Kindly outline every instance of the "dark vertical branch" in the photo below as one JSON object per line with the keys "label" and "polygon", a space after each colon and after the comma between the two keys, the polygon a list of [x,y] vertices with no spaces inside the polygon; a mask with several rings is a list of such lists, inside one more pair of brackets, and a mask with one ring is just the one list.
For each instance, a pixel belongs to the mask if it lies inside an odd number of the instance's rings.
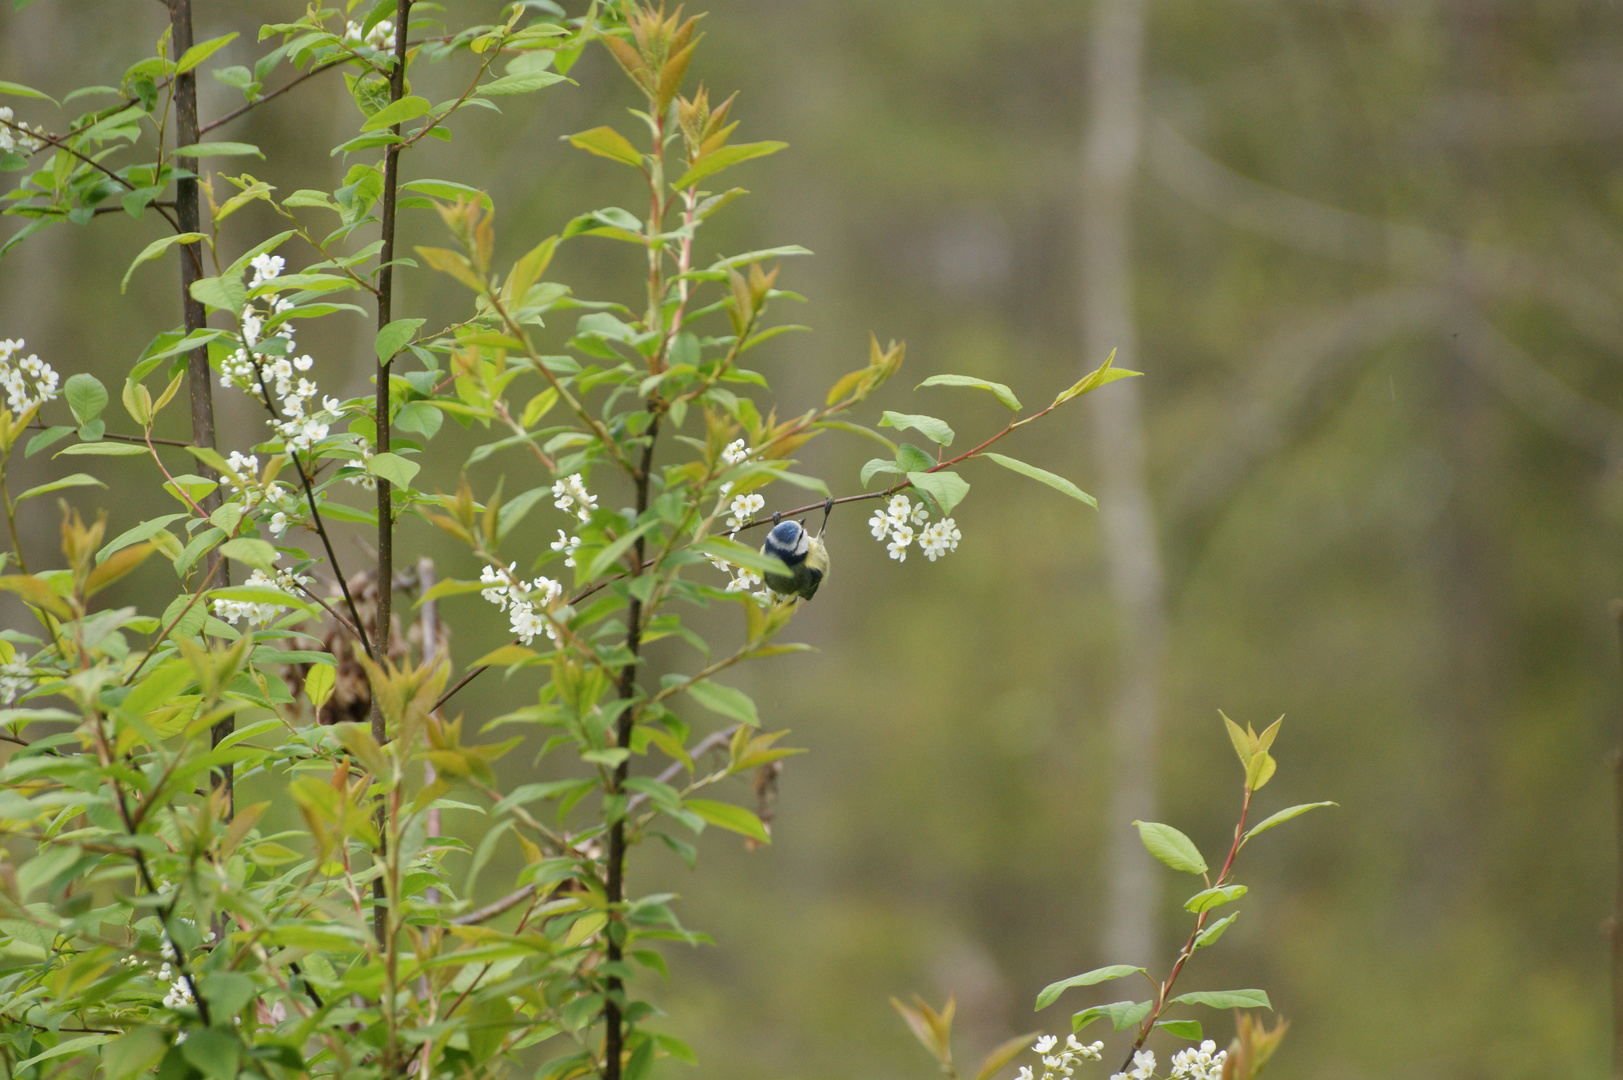
{"label": "dark vertical branch", "polygon": [[[373,653],[380,663],[389,657],[393,578],[392,485],[380,476],[377,480],[377,606]],[[392,320],[392,289],[396,239],[399,144],[395,142],[386,149],[383,192],[377,322],[380,330]],[[398,102],[405,96],[408,23],[412,0],[396,0],[394,63],[390,75],[390,103]],[[384,453],[390,450],[390,358],[380,358],[377,365],[375,394],[376,452]],[[386,934],[387,918],[383,892],[384,884],[381,876],[375,882],[374,930],[380,942]],[[384,718],[375,700],[372,715],[372,734],[381,745],[388,738]],[[397,124],[392,129],[396,136],[402,135],[402,126]]]}
{"label": "dark vertical branch", "polygon": [[[1623,1080],[1623,725],[1619,725],[1619,746],[1612,761],[1616,818],[1616,889],[1612,914],[1608,922],[1612,988],[1612,1074],[1615,1080]],[[1612,603],[1612,614],[1618,625],[1620,646],[1623,646],[1623,599]]]}
{"label": "dark vertical branch", "polygon": [[[211,376],[206,347],[199,347],[186,354],[193,446],[216,448]],[[191,285],[204,275],[200,242],[181,246],[181,294],[184,331],[188,334],[207,325],[204,305],[192,295]],[[176,142],[180,147],[195,144],[200,140],[195,69],[179,75],[175,79]],[[200,232],[200,197],[197,179],[185,178],[176,181],[176,219],[182,232]],[[185,53],[194,43],[190,0],[167,0],[171,25],[171,44],[176,59]],[[234,813],[234,767],[223,765],[221,784],[224,791],[227,819]],[[234,718],[228,717],[211,729],[215,745],[234,731]],[[202,509],[211,512],[221,506],[222,494],[218,487],[201,501]],[[208,479],[219,480],[212,469],[200,465],[200,473]],[[222,584],[229,585],[229,567],[221,566]],[[216,561],[222,557],[216,551],[211,558]]]}
{"label": "dark vertical branch", "polygon": [[[617,997],[623,993],[623,983],[619,976],[611,975],[608,980],[604,1016],[606,1025],[604,1080],[619,1080],[621,1073],[622,1041],[622,1009]],[[611,911],[624,900],[625,820],[623,815],[611,827],[608,846],[607,893]],[[633,478],[636,489],[636,511],[639,519],[647,508],[652,462],[660,422],[656,413],[649,429],[638,472]],[[633,594],[628,604],[626,645],[633,657],[640,657],[642,603]],[[635,659],[621,670],[618,689],[621,699],[632,699],[637,693],[637,663]],[[635,708],[627,708],[619,715],[616,745],[623,747],[630,745],[635,718]],[[629,758],[615,769],[612,792],[618,795],[629,775]],[[644,541],[640,537],[634,546],[633,577],[640,575],[646,556]],[[611,964],[622,960],[622,949],[614,934],[609,934],[607,955]]]}

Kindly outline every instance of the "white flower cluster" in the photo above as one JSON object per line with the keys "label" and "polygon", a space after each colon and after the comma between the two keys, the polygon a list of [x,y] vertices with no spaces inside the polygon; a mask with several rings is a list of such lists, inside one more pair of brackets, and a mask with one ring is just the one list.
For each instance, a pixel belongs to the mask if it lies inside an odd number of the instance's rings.
{"label": "white flower cluster", "polygon": [[1111,1080],[1152,1080],[1156,1065],[1155,1055],[1153,1051],[1141,1050],[1135,1052],[1133,1056],[1133,1066],[1130,1071],[1112,1074]]}
{"label": "white flower cluster", "polygon": [[[723,464],[729,468],[741,463],[749,457],[750,452],[746,447],[745,439],[740,438],[727,445],[723,450],[721,456]],[[720,485],[719,491],[723,499],[730,493],[734,482],[728,481]]]}
{"label": "white flower cluster", "polygon": [[20,650],[15,653],[14,659],[11,663],[0,664],[0,704],[11,704],[17,697],[34,689],[36,684],[27,662],[28,655]]}
{"label": "white flower cluster", "polygon": [[289,524],[289,513],[297,514],[299,505],[296,495],[279,483],[260,484],[259,479],[259,461],[256,455],[231,451],[227,458],[227,463],[233,472],[244,479],[245,483],[239,484],[229,474],[221,479],[231,489],[230,502],[239,502],[245,512],[264,507],[276,508],[270,522],[270,531],[275,536],[282,536]]}
{"label": "white flower cluster", "polygon": [[7,406],[17,416],[58,397],[59,376],[50,366],[31,353],[20,359],[14,359],[25,346],[24,339],[0,340],[0,385],[7,394]]}
{"label": "white flower cluster", "polygon": [[[890,539],[887,549],[892,559],[905,562],[908,548],[917,538],[921,552],[932,562],[956,549],[962,536],[952,517],[929,523],[929,510],[923,502],[913,505],[906,495],[896,494],[891,499],[887,507],[876,511],[868,522],[872,535],[878,540]],[[915,526],[923,527],[915,534]]]}
{"label": "white flower cluster", "polygon": [[367,45],[380,50],[392,50],[395,46],[394,25],[392,21],[386,19],[380,21],[368,32],[363,35],[361,25],[353,21],[348,21],[343,37],[343,41],[355,43],[363,42]]}
{"label": "white flower cluster", "polygon": [[525,582],[515,576],[516,562],[504,569],[487,565],[481,573],[481,583],[485,585],[481,595],[509,615],[511,631],[527,645],[538,635],[543,633],[555,643],[559,634],[552,618],[563,618],[566,612],[558,608],[563,592],[562,584],[545,577],[538,577],[532,582]]}
{"label": "white flower cluster", "polygon": [[[196,1004],[188,980],[174,971],[171,965],[176,961],[177,951],[166,935],[161,945],[163,962],[157,974],[158,979],[170,984],[162,1003],[166,1008],[175,1009]],[[215,935],[213,931],[207,931],[204,942],[213,942]]]}
{"label": "white flower cluster", "polygon": [[730,515],[726,521],[728,529],[735,531],[753,519],[754,515],[764,509],[765,501],[762,495],[752,494],[734,496],[730,508]]}
{"label": "white flower cluster", "polygon": [[1016,1080],[1058,1080],[1072,1076],[1079,1061],[1100,1060],[1104,1043],[1098,1042],[1085,1046],[1073,1034],[1068,1036],[1064,1046],[1059,1048],[1057,1036],[1042,1035],[1033,1046],[1034,1051],[1042,1056],[1044,1071],[1038,1076],[1030,1066],[1023,1066]]}
{"label": "white flower cluster", "polygon": [[1214,1040],[1206,1039],[1196,1048],[1188,1048],[1173,1055],[1171,1077],[1175,1080],[1221,1080],[1227,1056],[1226,1050],[1218,1051]]}
{"label": "white flower cluster", "polygon": [[[221,386],[237,386],[258,397],[263,383],[264,391],[272,395],[281,419],[268,421],[291,450],[309,450],[327,436],[342,410],[342,403],[337,398],[323,397],[321,410],[309,411],[309,405],[320,392],[315,382],[299,373],[310,371],[315,361],[307,354],[293,356],[294,338],[290,323],[279,326],[273,337],[285,342],[285,355],[255,359],[248,349],[260,342],[265,319],[291,308],[291,301],[270,296],[270,310],[262,312],[250,303],[240,312],[244,346],[222,362]],[[250,261],[254,272],[248,287],[257,289],[277,279],[286,264],[281,257],[262,253]]]}
{"label": "white flower cluster", "polygon": [[568,535],[564,530],[558,529],[558,540],[550,544],[551,549],[556,552],[561,552],[565,555],[564,562],[565,567],[576,567],[575,553],[582,543],[581,537]]}
{"label": "white flower cluster", "polygon": [[0,123],[0,151],[10,151],[19,147],[25,153],[31,154],[38,151],[45,145],[44,140],[35,136],[44,136],[44,128],[29,125],[25,122],[14,121],[13,111],[6,107],[0,107],[0,120],[7,123]]}
{"label": "white flower cluster", "polygon": [[[275,619],[287,606],[270,602],[259,602],[218,599],[213,602],[215,616],[234,625],[241,619],[249,626],[266,625]],[[297,591],[299,586],[310,584],[311,578],[285,570],[278,570],[274,576],[268,575],[263,571],[255,569],[243,584],[249,587],[270,589],[291,595]]]}
{"label": "white flower cluster", "polygon": [[587,491],[581,474],[575,473],[554,483],[552,490],[555,500],[554,504],[556,508],[574,513],[579,521],[584,522],[588,521],[596,507],[597,497]]}

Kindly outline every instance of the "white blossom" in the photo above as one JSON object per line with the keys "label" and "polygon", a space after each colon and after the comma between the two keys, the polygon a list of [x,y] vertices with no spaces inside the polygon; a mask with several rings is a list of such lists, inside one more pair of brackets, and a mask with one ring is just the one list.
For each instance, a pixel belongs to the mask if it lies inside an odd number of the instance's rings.
{"label": "white blossom", "polygon": [[1226,1051],[1217,1051],[1214,1040],[1206,1039],[1196,1048],[1188,1048],[1173,1055],[1171,1077],[1175,1080],[1220,1080],[1226,1060]]}
{"label": "white blossom", "polygon": [[891,528],[892,542],[886,546],[890,557],[898,561],[905,561],[907,556],[906,548],[912,543],[914,536],[911,526],[904,524],[898,524],[893,522]]}
{"label": "white blossom", "polygon": [[28,655],[19,649],[10,663],[0,664],[0,704],[11,704],[16,698],[33,690],[36,684],[32,676],[32,672],[27,663]]}
{"label": "white blossom", "polygon": [[876,510],[868,522],[873,537],[877,540],[883,540],[888,536],[891,526],[890,519],[884,510]]}
{"label": "white blossom", "polygon": [[44,128],[37,126],[31,126],[24,122],[15,122],[12,110],[6,107],[0,107],[0,121],[13,122],[17,123],[15,127],[8,123],[0,123],[0,151],[10,151],[19,147],[25,153],[31,154],[41,149],[45,144],[44,139],[36,137],[45,135]]}
{"label": "white blossom", "polygon": [[482,596],[509,615],[511,631],[527,645],[538,635],[544,633],[556,643],[558,635],[553,619],[563,617],[568,609],[560,607],[563,590],[561,583],[541,576],[530,583],[516,577],[516,562],[505,568],[487,566],[481,571]]}
{"label": "white blossom", "polygon": [[288,528],[288,519],[285,513],[278,511],[272,515],[269,528],[273,536],[280,537]]}
{"label": "white blossom", "polygon": [[[213,602],[214,614],[219,618],[234,625],[241,619],[249,626],[264,625],[274,620],[288,606],[271,602],[241,601],[216,598]],[[285,570],[278,570],[273,577],[256,568],[243,584],[250,587],[270,589],[291,595],[298,591],[299,586],[310,583],[311,578]]]}
{"label": "white blossom", "polygon": [[262,252],[250,261],[250,266],[254,270],[254,274],[249,283],[249,289],[256,288],[279,276],[285,266],[285,260],[281,257]]}
{"label": "white blossom", "polygon": [[763,496],[754,493],[745,495],[738,495],[733,498],[730,509],[731,513],[727,520],[727,525],[730,530],[736,530],[753,519],[755,514],[764,509],[765,501]]}
{"label": "white blossom", "polygon": [[1156,1061],[1153,1051],[1141,1050],[1135,1052],[1133,1058],[1133,1068],[1128,1072],[1112,1074],[1111,1080],[1149,1080],[1153,1079]]}
{"label": "white blossom", "polygon": [[394,23],[390,20],[385,19],[379,21],[371,30],[363,35],[361,25],[351,20],[347,22],[343,38],[346,42],[363,43],[373,48],[386,51],[393,50],[395,46]]}
{"label": "white blossom", "polygon": [[33,353],[16,360],[17,355],[25,346],[24,339],[0,340],[0,385],[6,392],[7,406],[14,414],[19,416],[58,396],[59,375]]}
{"label": "white blossom", "polygon": [[568,567],[576,567],[575,552],[582,543],[581,537],[568,535],[564,530],[558,529],[558,540],[551,543],[550,546],[553,551],[565,553],[564,565]]}
{"label": "white blossom", "polygon": [[596,507],[597,496],[590,494],[586,488],[580,473],[575,473],[555,482],[552,489],[555,500],[554,505],[559,509],[573,512],[582,523],[589,520]]}
{"label": "white blossom", "polygon": [[1022,1066],[1018,1080],[1063,1080],[1074,1075],[1076,1066],[1083,1061],[1100,1059],[1103,1042],[1097,1042],[1089,1046],[1083,1046],[1074,1035],[1067,1036],[1065,1045],[1060,1048],[1057,1036],[1041,1035],[1031,1049],[1041,1056],[1043,1071],[1039,1077],[1030,1066]]}
{"label": "white blossom", "polygon": [[747,569],[739,568],[726,587],[726,592],[741,592],[750,590],[762,583],[762,577]]}
{"label": "white blossom", "polygon": [[920,548],[928,559],[932,562],[951,551],[956,551],[962,532],[956,527],[954,519],[949,517],[937,522],[926,525],[919,536]]}

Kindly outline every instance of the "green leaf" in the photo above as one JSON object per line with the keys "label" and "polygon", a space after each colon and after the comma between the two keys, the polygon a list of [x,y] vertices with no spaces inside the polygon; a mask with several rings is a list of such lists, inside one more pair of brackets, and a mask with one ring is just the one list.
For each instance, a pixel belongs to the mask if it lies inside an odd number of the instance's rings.
{"label": "green leaf", "polygon": [[105,1045],[102,1051],[102,1069],[106,1080],[128,1080],[154,1066],[169,1048],[168,1034],[157,1027],[138,1026]]}
{"label": "green leaf", "polygon": [[380,110],[367,119],[360,129],[362,133],[372,132],[387,128],[415,119],[428,113],[432,107],[430,102],[422,97],[413,95],[404,97]]}
{"label": "green leaf", "polygon": [[1272,1008],[1268,995],[1265,991],[1257,989],[1247,989],[1217,992],[1197,992],[1187,993],[1173,999],[1170,1004],[1187,1004],[1202,1005],[1219,1009]]}
{"label": "green leaf", "polygon": [[64,387],[64,395],[75,418],[83,426],[99,416],[109,401],[108,393],[104,385],[93,376],[85,373],[77,373],[69,378]]}
{"label": "green leaf", "polygon": [[1251,739],[1247,732],[1224,714],[1222,710],[1218,710],[1242,766],[1248,769],[1253,755]]}
{"label": "green leaf", "polygon": [[878,424],[882,427],[887,426],[899,429],[914,429],[919,431],[932,441],[942,446],[950,446],[954,438],[954,432],[945,422],[930,416],[914,414],[904,414],[886,410]]}
{"label": "green leaf", "polygon": [[1068,480],[1048,471],[1007,456],[991,452],[984,452],[979,456],[987,458],[1017,473],[1039,481],[1092,507],[1097,508],[1097,501]]}
{"label": "green leaf", "polygon": [[236,313],[240,311],[247,299],[246,290],[238,276],[227,274],[226,276],[203,278],[193,282],[190,287],[192,296],[210,308]]}
{"label": "green leaf", "polygon": [[895,460],[899,470],[904,473],[928,471],[935,463],[934,459],[927,453],[911,444],[904,443],[895,450]]}
{"label": "green leaf", "polygon": [[906,475],[915,488],[932,498],[938,507],[940,516],[950,515],[954,507],[960,503],[969,490],[969,484],[955,473],[949,472],[910,472]]}
{"label": "green leaf", "polygon": [[1109,965],[1063,980],[1049,984],[1037,996],[1035,1009],[1039,1011],[1047,1007],[1059,998],[1064,990],[1074,987],[1091,985],[1124,977],[1137,973],[1144,973],[1145,969],[1128,965]]}
{"label": "green leaf", "polygon": [[992,393],[1010,410],[1017,412],[1023,407],[1007,385],[962,375],[943,374],[930,377],[918,385],[915,389],[933,386],[945,386],[968,387],[984,389]]}
{"label": "green leaf", "polygon": [[382,478],[399,487],[409,487],[412,479],[420,470],[420,465],[393,453],[385,452],[376,454],[366,462],[366,471]]}
{"label": "green leaf", "polygon": [[239,33],[233,32],[226,35],[195,44],[184,52],[177,62],[175,75],[183,74],[194,69],[211,55],[238,37]]}
{"label": "green leaf", "polygon": [[128,267],[120,285],[120,294],[126,293],[128,283],[135,269],[142,264],[157,258],[173,245],[194,243],[204,239],[204,235],[195,231],[162,237],[148,244],[136,257]]}
{"label": "green leaf", "polygon": [[1141,840],[1148,851],[1161,861],[1173,869],[1194,874],[1205,874],[1209,868],[1195,845],[1187,836],[1171,826],[1154,822],[1133,821],[1139,831]]}
{"label": "green leaf", "polygon": [[1028,1032],[1008,1040],[988,1053],[975,1077],[975,1080],[990,1080],[1000,1070],[1011,1062],[1028,1048],[1040,1033],[1036,1032]]}
{"label": "green leaf", "polygon": [[787,575],[789,571],[787,565],[777,558],[767,556],[755,549],[722,537],[714,537],[693,544],[691,550],[704,554],[713,555],[737,566],[761,574]]}
{"label": "green leaf", "polygon": [[1088,393],[1118,379],[1138,376],[1143,373],[1111,367],[1116,353],[1114,349],[1100,367],[1087,375],[1056,397],[1051,408],[1080,395]]}
{"label": "green leaf", "polygon": [[28,489],[16,497],[14,502],[19,502],[40,495],[72,487],[95,486],[108,486],[95,477],[82,473],[77,473],[43,485]]}
{"label": "green leaf", "polygon": [[210,1079],[230,1080],[238,1075],[241,1045],[234,1034],[215,1028],[191,1028],[187,1039],[180,1047],[184,1059]]}
{"label": "green leaf", "polygon": [[1155,1026],[1163,1029],[1175,1037],[1186,1039],[1197,1042],[1203,1038],[1203,1031],[1202,1026],[1198,1021],[1188,1020],[1162,1020],[1156,1022]]}
{"label": "green leaf", "polygon": [[1200,932],[1195,939],[1195,948],[1202,948],[1214,943],[1221,937],[1231,923],[1237,918],[1238,911],[1218,921]]}
{"label": "green leaf", "polygon": [[116,1036],[109,1034],[92,1034],[67,1039],[41,1053],[17,1063],[13,1068],[13,1075],[19,1072],[34,1073],[30,1067],[38,1063],[55,1058],[87,1051],[96,1046],[110,1042]]}
{"label": "green leaf", "polygon": [[145,455],[149,452],[144,445],[132,443],[116,442],[90,442],[71,445],[58,452],[53,457],[69,455],[116,456],[130,456]]}
{"label": "green leaf", "polygon": [[477,201],[487,210],[493,209],[493,202],[488,193],[468,185],[455,182],[432,179],[425,179],[406,182],[400,185],[401,190],[418,192],[453,202],[461,198]]}
{"label": "green leaf", "polygon": [[219,551],[227,557],[268,574],[273,574],[278,554],[272,545],[263,540],[247,537],[239,537],[222,544]]}
{"label": "green leaf", "polygon": [[265,154],[255,145],[237,142],[213,142],[209,143],[199,143],[176,147],[174,153],[179,156],[196,158],[214,156],[255,156],[263,158]]}
{"label": "green leaf", "polygon": [[1323,801],[1306,804],[1300,804],[1275,813],[1248,831],[1242,839],[1242,843],[1259,833],[1265,831],[1316,808],[1338,806],[1339,804],[1332,801]]}
{"label": "green leaf", "polygon": [[612,127],[603,126],[565,137],[572,145],[598,155],[633,166],[642,167],[642,155],[631,142]]}
{"label": "green leaf", "polygon": [[375,352],[380,362],[387,363],[408,344],[426,319],[422,318],[409,318],[393,320],[378,331],[375,340]]}
{"label": "green leaf", "polygon": [[727,168],[744,161],[772,154],[787,147],[788,143],[773,141],[723,146],[700,157],[693,167],[672,184],[673,189],[683,189]]}
{"label": "green leaf", "polygon": [[0,93],[32,98],[47,100],[57,105],[55,99],[44,93],[18,83],[0,80]]}
{"label": "green leaf", "polygon": [[762,843],[769,844],[771,839],[760,819],[752,812],[742,807],[708,799],[689,799],[684,801],[684,806],[708,823],[752,838]]}
{"label": "green leaf", "polygon": [[1114,1030],[1119,1031],[1142,1022],[1145,1017],[1149,1015],[1154,1003],[1149,1001],[1141,1002],[1121,1001],[1105,1005],[1089,1008],[1073,1015],[1072,1022],[1073,1033],[1079,1031],[1095,1020],[1106,1017],[1110,1018]]}
{"label": "green leaf", "polygon": [[1248,887],[1241,885],[1229,885],[1202,890],[1190,897],[1184,904],[1185,910],[1195,914],[1200,914],[1233,901],[1246,894]]}
{"label": "green leaf", "polygon": [[329,664],[316,664],[310,668],[306,676],[304,686],[305,693],[315,709],[319,710],[335,688],[336,674],[335,669]]}
{"label": "green leaf", "polygon": [[702,679],[686,687],[686,692],[702,706],[721,715],[753,727],[759,727],[760,723],[755,704],[746,694],[735,688]]}
{"label": "green leaf", "polygon": [[860,483],[865,489],[873,476],[878,473],[899,474],[903,471],[892,460],[878,458],[868,460],[860,472]]}
{"label": "green leaf", "polygon": [[500,77],[479,87],[479,94],[495,96],[529,93],[561,81],[569,81],[566,76],[554,72],[537,71],[512,74]]}
{"label": "green leaf", "polygon": [[75,431],[75,427],[71,425],[58,425],[46,429],[33,436],[27,444],[24,453],[25,458],[29,457],[66,437]]}

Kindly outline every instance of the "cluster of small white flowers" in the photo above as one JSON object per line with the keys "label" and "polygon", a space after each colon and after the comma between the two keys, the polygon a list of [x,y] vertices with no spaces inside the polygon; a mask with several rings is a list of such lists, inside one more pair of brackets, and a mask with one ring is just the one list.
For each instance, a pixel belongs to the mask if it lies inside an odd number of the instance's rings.
{"label": "cluster of small white flowers", "polygon": [[1059,1047],[1057,1036],[1042,1035],[1032,1047],[1035,1052],[1042,1055],[1043,1072],[1038,1076],[1030,1066],[1022,1066],[1017,1080],[1059,1080],[1073,1075],[1077,1064],[1083,1061],[1096,1061],[1101,1058],[1103,1043],[1099,1042],[1084,1046],[1074,1034],[1067,1036],[1064,1047]]}
{"label": "cluster of small white flowers", "polygon": [[[929,524],[929,510],[924,502],[913,504],[905,494],[895,494],[885,508],[876,510],[868,522],[873,538],[882,541],[888,539],[887,549],[892,559],[905,562],[908,549],[916,538],[925,556],[932,562],[957,548],[962,535],[951,517]],[[915,527],[923,528],[915,534]]]}
{"label": "cluster of small white flowers", "polygon": [[596,507],[597,497],[587,491],[581,474],[575,473],[554,483],[552,490],[555,500],[554,504],[556,508],[574,513],[581,522],[588,521]]}
{"label": "cluster of small white flowers", "polygon": [[543,633],[555,643],[558,639],[558,631],[548,613],[563,614],[556,610],[563,593],[562,584],[546,577],[539,577],[528,583],[516,577],[516,563],[512,563],[505,570],[487,565],[481,572],[481,583],[485,585],[481,595],[509,615],[511,631],[527,645],[538,635]]}
{"label": "cluster of small white flowers", "polygon": [[271,532],[278,536],[287,529],[288,511],[297,512],[297,497],[280,483],[260,484],[260,464],[257,455],[231,451],[227,458],[227,463],[232,471],[245,482],[240,484],[228,474],[223,480],[231,492],[230,501],[240,502],[246,512],[262,506],[273,506],[279,508],[272,518]]}
{"label": "cluster of small white flowers", "polygon": [[[752,571],[742,568],[736,568],[736,572],[726,587],[726,592],[737,592],[750,591],[762,583],[762,578]],[[725,568],[731,572],[735,569],[724,564]]]}
{"label": "cluster of small white flowers", "polygon": [[582,542],[581,537],[568,535],[564,530],[558,529],[558,540],[550,544],[551,549],[556,552],[561,552],[565,555],[564,562],[565,567],[576,567],[575,553]]}
{"label": "cluster of small white flowers", "polygon": [[[26,153],[34,153],[45,145],[44,140],[35,136],[42,136],[46,133],[43,128],[29,125],[25,122],[15,122],[12,109],[0,106],[0,121],[5,121],[9,123],[0,123],[0,151],[10,151],[19,147]],[[15,128],[10,123],[15,123]]]}
{"label": "cluster of small white flowers", "polygon": [[26,653],[17,650],[13,662],[0,664],[0,703],[9,705],[19,696],[33,690],[36,684],[27,663],[28,657]]}
{"label": "cluster of small white flowers", "polygon": [[25,346],[24,339],[0,340],[0,386],[6,391],[7,405],[15,414],[20,415],[58,396],[59,376],[50,366],[31,353],[20,359],[14,359]]}
{"label": "cluster of small white flowers", "polygon": [[1171,1077],[1175,1080],[1221,1080],[1227,1056],[1226,1050],[1218,1051],[1214,1040],[1206,1039],[1196,1048],[1187,1048],[1173,1055]]}
{"label": "cluster of small white flowers", "polygon": [[[309,411],[320,390],[315,382],[299,373],[311,371],[314,361],[308,354],[293,356],[294,337],[290,324],[282,324],[273,336],[286,342],[286,355],[255,361],[248,348],[259,343],[266,317],[290,309],[292,301],[271,296],[269,312],[257,311],[250,302],[241,313],[244,346],[222,362],[221,386],[236,386],[258,396],[261,387],[274,396],[281,419],[268,421],[291,449],[307,451],[326,437],[343,408],[339,399],[324,397],[321,410]],[[281,257],[262,253],[249,262],[254,272],[248,287],[256,289],[278,279],[286,263]]]}
{"label": "cluster of small white flowers", "polygon": [[753,519],[754,515],[764,509],[765,501],[763,495],[751,494],[734,496],[730,508],[731,513],[726,522],[728,530],[736,530]]}
{"label": "cluster of small white flowers", "polygon": [[[742,438],[734,441],[726,446],[722,451],[721,458],[724,465],[730,468],[746,460],[751,453],[746,447],[746,441]],[[734,483],[729,481],[721,484],[719,490],[723,500],[731,491]]]}
{"label": "cluster of small white flowers", "polygon": [[394,26],[393,22],[386,19],[380,21],[371,30],[363,35],[361,25],[353,21],[348,21],[343,38],[346,42],[362,42],[374,48],[384,50],[391,50],[395,47]]}
{"label": "cluster of small white flowers", "polygon": [[[268,624],[284,610],[286,605],[281,605],[271,602],[259,602],[218,599],[213,602],[215,616],[234,625],[242,618],[249,626]],[[268,575],[263,571],[255,569],[244,583],[245,586],[272,589],[291,595],[302,585],[310,584],[311,578],[285,570],[278,570],[274,576]]]}
{"label": "cluster of small white flowers", "polygon": [[1133,1068],[1129,1071],[1112,1074],[1111,1080],[1152,1080],[1156,1065],[1155,1055],[1153,1051],[1141,1050],[1135,1052],[1133,1056]]}

